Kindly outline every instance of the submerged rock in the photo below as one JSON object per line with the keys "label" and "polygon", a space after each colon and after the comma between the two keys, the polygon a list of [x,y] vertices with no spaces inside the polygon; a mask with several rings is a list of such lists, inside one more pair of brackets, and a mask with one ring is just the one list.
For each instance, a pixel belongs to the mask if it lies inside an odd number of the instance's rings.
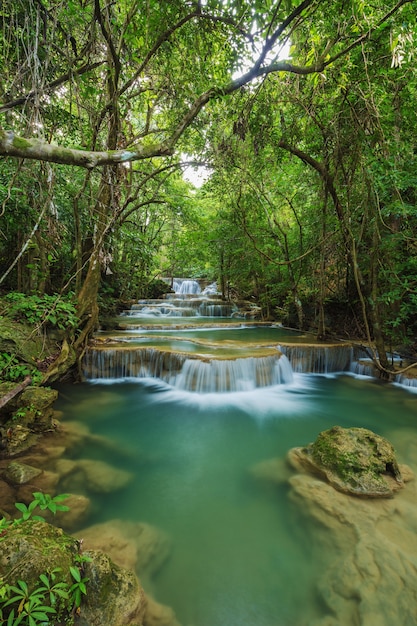
{"label": "submerged rock", "polygon": [[64,490],[69,489],[82,492],[84,488],[87,492],[100,493],[108,493],[122,489],[132,480],[132,474],[128,472],[114,467],[100,460],[86,459],[81,459],[74,461],[64,459],[60,459],[56,465],[56,471],[64,477],[61,485]]}
{"label": "submerged rock", "polygon": [[39,469],[24,463],[13,461],[6,468],[4,475],[5,480],[12,485],[23,485],[31,481],[42,473],[42,470]]}
{"label": "submerged rock", "polygon": [[148,524],[113,519],[107,522],[94,525],[79,531],[75,534],[81,538],[86,549],[103,550],[120,566],[136,570],[141,579],[153,576],[167,559],[171,550],[171,544],[167,535],[158,529]]}
{"label": "submerged rock", "polygon": [[156,601],[149,593],[152,587],[152,578],[159,570],[169,556],[171,549],[171,544],[167,535],[158,529],[148,524],[115,519],[104,523],[94,525],[76,533],[76,536],[82,538],[84,548],[88,551],[92,549],[106,552],[115,564],[136,572],[146,592],[146,607],[142,626],[180,626],[172,608]]}
{"label": "submerged rock", "polygon": [[336,426],[319,434],[315,442],[304,448],[296,448],[291,450],[288,455],[288,460],[293,467],[306,470],[311,473],[324,477],[333,487],[342,492],[358,496],[374,498],[379,497],[390,497],[404,485],[393,446],[385,439],[369,430],[362,428],[344,428]]}
{"label": "submerged rock", "polygon": [[320,609],[321,616],[308,621],[308,626],[339,626],[343,625],[378,626],[390,626],[397,624],[411,626],[417,623],[417,576],[415,564],[417,560],[417,484],[413,482],[393,498],[370,499],[349,497],[335,490],[331,485],[309,474],[294,474],[290,480],[289,498],[296,506],[299,514],[315,521],[306,525],[307,533],[303,538],[309,547],[316,571],[315,590],[321,606],[328,610]]}

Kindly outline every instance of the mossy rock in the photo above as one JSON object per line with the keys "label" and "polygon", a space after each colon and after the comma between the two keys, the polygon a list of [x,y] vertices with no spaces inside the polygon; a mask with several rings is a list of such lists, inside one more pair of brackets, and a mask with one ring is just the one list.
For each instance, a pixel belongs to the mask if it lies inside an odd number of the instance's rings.
{"label": "mossy rock", "polygon": [[339,491],[365,497],[390,497],[404,485],[393,446],[384,438],[367,429],[361,428],[344,428],[336,426],[319,434],[315,442],[304,448],[297,448],[290,452],[290,460],[294,466],[300,466],[323,477]]}
{"label": "mossy rock", "polygon": [[[61,529],[40,521],[29,520],[14,526],[9,526],[4,532],[0,544],[0,578],[15,586],[18,580],[26,581],[30,593],[36,586],[40,575],[58,567],[55,582],[62,581],[70,586],[73,582],[69,567],[76,566],[76,559],[80,549],[80,542],[68,535]],[[137,578],[133,572],[115,565],[107,555],[97,551],[90,551],[84,555],[91,559],[84,564],[83,576],[88,579],[86,584],[87,594],[83,598],[80,609],[80,614],[76,619],[76,623],[91,626],[142,626],[146,607],[146,598]],[[64,601],[60,609],[60,619],[67,624],[73,623],[73,606]]]}
{"label": "mossy rock", "polygon": [[2,317],[0,328],[0,351],[10,353],[14,355],[20,360],[32,365],[36,365],[36,360],[53,352],[56,348],[56,342],[47,338],[43,333],[34,332],[33,326],[11,320],[6,317]]}
{"label": "mossy rock", "polygon": [[29,589],[33,589],[38,579],[39,575],[54,568],[61,568],[62,579],[70,584],[71,580],[69,566],[74,564],[74,558],[78,551],[78,543],[74,538],[67,535],[60,529],[44,522],[29,520],[16,526],[10,527],[6,530],[0,544],[0,576],[13,585],[12,581],[23,580],[27,582]]}

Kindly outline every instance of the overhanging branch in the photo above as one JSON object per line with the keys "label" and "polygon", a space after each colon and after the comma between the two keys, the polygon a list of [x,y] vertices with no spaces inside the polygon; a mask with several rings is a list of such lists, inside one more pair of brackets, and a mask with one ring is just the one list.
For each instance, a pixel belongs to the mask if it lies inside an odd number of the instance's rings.
{"label": "overhanging branch", "polygon": [[133,147],[128,150],[98,151],[91,151],[68,148],[53,144],[37,139],[27,139],[15,136],[14,132],[0,130],[0,155],[24,159],[29,159],[56,163],[66,165],[79,166],[90,170],[102,165],[112,165],[160,156],[168,156],[172,154],[172,150],[163,143],[155,145],[148,145]]}

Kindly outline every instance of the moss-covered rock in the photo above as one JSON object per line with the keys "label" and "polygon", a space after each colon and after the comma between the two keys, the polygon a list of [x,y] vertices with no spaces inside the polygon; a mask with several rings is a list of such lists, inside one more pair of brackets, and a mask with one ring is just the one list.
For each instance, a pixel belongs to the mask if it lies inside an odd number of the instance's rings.
{"label": "moss-covered rock", "polygon": [[369,430],[362,428],[344,428],[336,426],[319,434],[315,442],[310,444],[306,447],[293,449],[289,454],[289,459],[292,465],[298,468],[303,467],[310,472],[323,476],[339,491],[365,497],[389,497],[403,486],[403,482],[393,446],[385,439]]}
{"label": "moss-covered rock", "polygon": [[[29,386],[21,393],[12,398],[5,406],[0,409],[0,452],[2,457],[11,457],[22,453],[37,443],[40,434],[51,430],[54,425],[54,411],[53,406],[58,396],[58,391],[45,387]],[[14,387],[16,383],[4,382],[0,384],[0,397],[5,395]]]}
{"label": "moss-covered rock", "polygon": [[51,340],[42,332],[35,331],[32,325],[17,322],[2,316],[0,328],[0,351],[10,353],[20,360],[34,366],[38,360],[43,358],[56,350],[56,340]]}
{"label": "moss-covered rock", "polygon": [[[80,549],[80,542],[66,534],[62,530],[44,522],[29,520],[14,526],[8,526],[0,542],[0,576],[9,584],[16,584],[19,579],[26,582],[30,592],[35,588],[40,575],[57,568],[55,582],[62,581],[69,586],[74,582],[69,568],[76,566],[76,559]],[[146,600],[142,589],[134,573],[115,565],[110,558],[101,552],[91,551],[85,554],[91,560],[83,565],[82,577],[87,578],[87,594],[82,600],[78,621],[89,626],[142,626],[146,607]],[[67,624],[72,623],[74,613],[71,600],[63,600],[60,610],[60,618]]]}

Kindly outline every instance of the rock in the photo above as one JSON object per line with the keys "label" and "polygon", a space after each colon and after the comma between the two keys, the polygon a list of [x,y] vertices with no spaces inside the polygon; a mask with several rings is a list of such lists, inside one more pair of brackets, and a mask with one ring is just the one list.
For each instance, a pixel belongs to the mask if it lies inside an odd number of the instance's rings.
{"label": "rock", "polygon": [[71,490],[82,491],[84,488],[87,492],[100,493],[108,493],[122,489],[131,481],[133,475],[128,472],[115,468],[108,464],[102,461],[87,459],[82,459],[75,461],[70,470],[72,461],[67,462],[63,459],[57,463],[57,467],[66,473],[66,477],[62,484],[64,489],[70,488]]}
{"label": "rock", "polygon": [[73,460],[69,459],[60,458],[55,464],[55,471],[62,477],[66,476],[71,473],[74,472],[77,466],[77,462]]}
{"label": "rock", "polygon": [[5,448],[2,452],[2,456],[13,457],[21,454],[36,444],[39,439],[39,435],[35,433],[29,428],[20,424],[10,426],[7,430],[7,442]]}
{"label": "rock", "polygon": [[[15,501],[16,503],[15,491],[11,485],[4,481],[5,480],[0,479],[0,509],[10,515],[16,515],[17,511],[14,505]],[[0,518],[3,516],[0,512]]]}
{"label": "rock", "polygon": [[59,475],[53,472],[46,471],[42,471],[39,475],[34,477],[31,481],[18,487],[17,492],[17,497],[18,501],[28,504],[33,500],[33,492],[42,492],[53,496],[56,492],[56,487],[59,480]]}
{"label": "rock", "polygon": [[181,626],[177,620],[174,612],[171,607],[156,602],[152,597],[147,594],[147,604],[144,619],[143,626]]}
{"label": "rock", "polygon": [[296,448],[290,451],[288,459],[292,466],[323,477],[334,487],[340,491],[358,496],[375,498],[380,497],[390,497],[404,485],[393,447],[387,440],[369,430],[361,428],[343,428],[336,426],[328,430],[320,433],[316,441],[303,448]]}
{"label": "rock", "polygon": [[316,591],[322,606],[327,607],[327,614],[308,623],[312,626],[339,626],[343,624],[360,624],[364,626],[391,626],[396,623],[411,625],[416,623],[417,591],[417,577],[415,564],[417,560],[417,513],[415,503],[417,499],[417,487],[415,481],[391,498],[372,499],[349,497],[333,488],[329,483],[307,474],[296,474],[291,477],[289,498],[296,505],[300,514],[309,518],[307,539],[316,573]]}
{"label": "rock", "polygon": [[40,574],[49,570],[52,562],[54,567],[59,567],[69,574],[69,566],[73,564],[73,556],[77,551],[77,545],[75,539],[64,534],[62,530],[42,522],[29,520],[14,527],[8,528],[0,544],[0,577],[7,578],[10,584],[10,576],[13,576],[13,580],[25,580],[32,589]]}
{"label": "rock", "polygon": [[79,531],[75,534],[78,538],[82,538],[85,549],[104,550],[117,564],[127,568],[135,569],[141,578],[150,577],[156,573],[168,557],[171,549],[170,541],[164,533],[150,525],[143,523],[137,523],[115,519],[101,524],[97,524]]}
{"label": "rock", "polygon": [[[16,526],[8,528],[0,544],[0,576],[10,584],[16,584],[17,580],[23,580],[28,584],[29,590],[33,588],[40,574],[50,571],[52,567],[59,568],[57,581],[61,581],[69,585],[73,583],[69,567],[75,565],[74,557],[78,554],[79,544],[76,539],[65,534],[62,530],[44,522],[29,520]],[[83,597],[80,613],[77,623],[93,626],[142,626],[146,607],[146,601],[143,590],[133,572],[124,569],[114,564],[109,557],[100,552],[91,551],[85,554],[92,560],[85,563],[83,576],[87,578],[87,595]],[[60,622],[68,622],[73,607],[66,605],[61,608]]]}
{"label": "rock", "polygon": [[70,493],[66,499],[61,503],[69,507],[69,511],[57,511],[52,521],[64,529],[68,532],[72,532],[74,529],[79,528],[81,524],[85,523],[87,518],[91,513],[91,500],[87,497],[83,495]]}
{"label": "rock", "polygon": [[99,552],[89,551],[84,554],[93,560],[85,565],[85,576],[89,579],[87,596],[82,608],[82,614],[88,626],[142,626],[146,607],[146,600],[144,592],[133,572],[120,567],[112,562],[106,554]]}
{"label": "rock", "polygon": [[289,479],[289,469],[287,464],[280,458],[273,458],[258,463],[251,467],[249,471],[254,478],[276,484],[283,484]]}
{"label": "rock", "polygon": [[32,481],[41,474],[42,474],[42,470],[31,466],[24,463],[20,463],[16,461],[12,461],[7,467],[4,473],[4,479],[12,485],[23,485],[27,483]]}

